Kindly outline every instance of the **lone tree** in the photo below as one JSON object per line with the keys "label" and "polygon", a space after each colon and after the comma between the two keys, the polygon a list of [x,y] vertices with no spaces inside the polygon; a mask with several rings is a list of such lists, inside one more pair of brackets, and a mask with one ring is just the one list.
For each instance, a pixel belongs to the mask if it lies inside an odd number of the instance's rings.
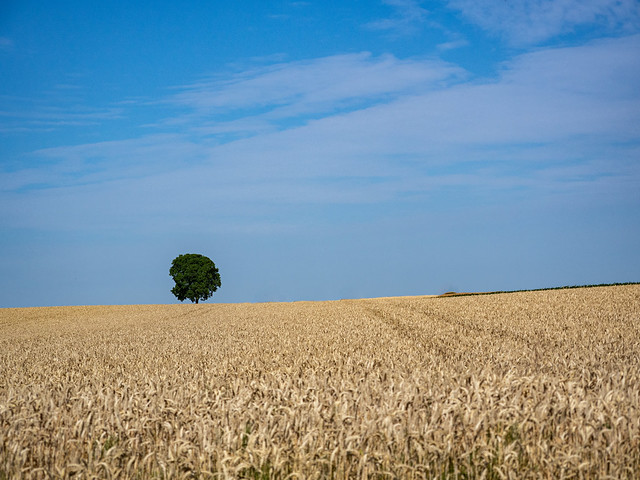
{"label": "lone tree", "polygon": [[169,272],[176,284],[171,291],[181,302],[188,299],[197,304],[201,300],[205,300],[212,296],[215,291],[221,286],[221,281],[219,273],[213,261],[207,257],[199,254],[186,254],[177,256],[173,261]]}

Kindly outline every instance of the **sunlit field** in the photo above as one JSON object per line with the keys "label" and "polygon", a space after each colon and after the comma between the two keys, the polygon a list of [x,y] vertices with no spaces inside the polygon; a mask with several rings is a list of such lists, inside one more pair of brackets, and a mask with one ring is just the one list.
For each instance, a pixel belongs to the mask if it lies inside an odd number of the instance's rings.
{"label": "sunlit field", "polygon": [[36,478],[113,479],[173,478],[340,479],[348,478],[411,479],[640,478],[640,285],[616,286],[458,297],[410,297],[322,302],[0,309],[0,479]]}

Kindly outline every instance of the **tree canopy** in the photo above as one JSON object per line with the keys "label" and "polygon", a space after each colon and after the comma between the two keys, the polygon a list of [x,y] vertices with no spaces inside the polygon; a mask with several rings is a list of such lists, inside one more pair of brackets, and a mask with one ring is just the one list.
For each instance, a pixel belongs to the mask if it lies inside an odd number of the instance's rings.
{"label": "tree canopy", "polygon": [[205,300],[212,296],[215,291],[221,286],[220,274],[213,261],[207,257],[199,254],[185,254],[177,256],[173,261],[169,273],[174,280],[175,284],[171,291],[181,302],[188,299],[197,304],[201,300]]}

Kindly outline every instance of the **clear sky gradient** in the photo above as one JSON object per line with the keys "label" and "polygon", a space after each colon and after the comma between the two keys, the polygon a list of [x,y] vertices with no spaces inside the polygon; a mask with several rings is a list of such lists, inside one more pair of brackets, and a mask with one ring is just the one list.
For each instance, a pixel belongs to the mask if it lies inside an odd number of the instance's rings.
{"label": "clear sky gradient", "polygon": [[4,0],[0,6],[0,307],[88,304],[173,303],[170,261],[180,253],[201,253],[215,260],[223,285],[210,301],[229,302],[312,300],[534,288],[576,284],[640,281],[640,3],[636,0],[533,0],[165,1],[60,1]]}

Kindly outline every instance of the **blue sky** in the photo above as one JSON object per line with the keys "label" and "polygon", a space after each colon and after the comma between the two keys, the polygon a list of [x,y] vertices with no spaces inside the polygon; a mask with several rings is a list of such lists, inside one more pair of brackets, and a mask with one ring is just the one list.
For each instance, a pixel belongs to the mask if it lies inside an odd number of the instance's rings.
{"label": "blue sky", "polygon": [[468,0],[236,1],[112,1],[7,1],[0,3],[0,221],[1,307],[88,304],[173,303],[169,265],[179,253],[200,253],[211,257],[220,269],[223,285],[210,301],[229,302],[312,300],[534,288],[574,284],[640,281],[640,3],[635,0]]}

